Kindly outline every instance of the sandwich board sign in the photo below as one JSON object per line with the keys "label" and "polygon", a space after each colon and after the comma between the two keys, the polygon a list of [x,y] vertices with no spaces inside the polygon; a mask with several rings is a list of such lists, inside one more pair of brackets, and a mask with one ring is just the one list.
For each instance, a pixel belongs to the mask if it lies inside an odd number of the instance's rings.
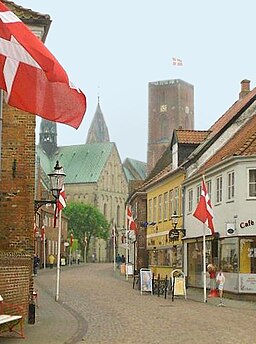
{"label": "sandwich board sign", "polygon": [[141,295],[144,292],[150,292],[152,294],[153,289],[152,286],[152,273],[150,269],[141,268],[140,271],[140,279]]}

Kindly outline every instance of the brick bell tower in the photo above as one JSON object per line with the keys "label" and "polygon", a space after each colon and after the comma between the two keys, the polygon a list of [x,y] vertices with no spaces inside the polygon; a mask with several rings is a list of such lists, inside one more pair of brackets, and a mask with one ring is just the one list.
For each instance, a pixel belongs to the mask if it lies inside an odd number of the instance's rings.
{"label": "brick bell tower", "polygon": [[194,86],[186,82],[178,79],[164,81],[150,82],[148,89],[148,139],[147,162],[147,172],[150,173],[163,153],[171,142],[173,130],[179,128],[194,130]]}

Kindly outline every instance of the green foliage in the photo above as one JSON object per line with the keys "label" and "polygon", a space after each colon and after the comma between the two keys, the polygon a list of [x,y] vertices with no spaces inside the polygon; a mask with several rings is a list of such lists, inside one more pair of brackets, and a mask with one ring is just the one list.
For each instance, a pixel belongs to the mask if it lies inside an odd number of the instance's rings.
{"label": "green foliage", "polygon": [[87,246],[89,246],[90,241],[92,237],[98,238],[107,239],[109,235],[109,230],[110,226],[103,214],[96,208],[89,204],[70,202],[67,206],[63,211],[69,219],[69,233],[73,232],[75,240],[77,238],[82,248],[84,245],[84,238],[87,237]]}

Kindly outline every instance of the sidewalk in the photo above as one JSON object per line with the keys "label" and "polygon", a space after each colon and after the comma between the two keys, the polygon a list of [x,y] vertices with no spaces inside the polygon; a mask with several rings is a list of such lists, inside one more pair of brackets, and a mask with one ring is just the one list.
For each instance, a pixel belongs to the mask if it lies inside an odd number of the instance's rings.
{"label": "sidewalk", "polygon": [[48,281],[48,277],[53,273],[48,270],[44,271],[40,270],[38,275],[35,279],[35,287],[38,291],[38,306],[35,310],[36,314],[35,319],[35,324],[28,324],[27,319],[25,321],[24,326],[25,340],[13,334],[5,333],[0,338],[0,343],[3,344],[18,343],[33,344],[37,343],[44,344],[67,344],[76,343],[75,339],[78,328],[78,321],[75,317],[75,311],[71,310],[64,304],[60,301],[56,303],[54,294],[55,288],[51,284],[50,278],[49,281],[49,290],[46,290],[41,284],[39,279]]}
{"label": "sidewalk", "polygon": [[[256,302],[254,301],[248,301],[236,299],[237,298],[234,294],[232,298],[228,295],[229,294],[224,292],[224,296],[223,300],[226,307],[237,309],[249,309],[256,310]],[[187,295],[187,299],[192,301],[204,303],[204,292],[203,289],[199,288],[193,288],[191,287],[186,290]],[[206,299],[207,297],[207,302],[205,302],[206,305],[214,306],[218,306],[220,302],[220,301],[219,297],[209,297],[209,290],[207,290]],[[119,279],[131,284],[131,289],[132,287],[133,281],[133,277],[129,276],[127,281],[125,274],[120,274],[120,270],[116,269],[114,276]],[[174,297],[174,302],[178,301],[180,299],[184,299],[184,296]],[[172,302],[170,296],[167,296],[167,300]],[[135,286],[135,290],[137,289],[138,291],[138,287],[136,284]],[[158,298],[164,298],[164,296],[163,295]],[[155,298],[159,296],[155,295]]]}

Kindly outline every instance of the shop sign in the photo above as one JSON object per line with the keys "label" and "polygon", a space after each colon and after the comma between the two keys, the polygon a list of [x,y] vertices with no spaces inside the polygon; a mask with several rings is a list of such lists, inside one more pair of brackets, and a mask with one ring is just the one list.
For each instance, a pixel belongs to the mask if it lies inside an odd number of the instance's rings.
{"label": "shop sign", "polygon": [[178,240],[179,238],[179,231],[174,229],[172,229],[171,231],[170,229],[169,235],[169,239],[172,240]]}
{"label": "shop sign", "polygon": [[227,223],[226,226],[226,231],[227,235],[234,235],[235,231],[235,224],[233,223]]}
{"label": "shop sign", "polygon": [[249,220],[245,222],[241,222],[240,224],[240,228],[244,228],[249,227],[254,225],[254,221],[253,220]]}

